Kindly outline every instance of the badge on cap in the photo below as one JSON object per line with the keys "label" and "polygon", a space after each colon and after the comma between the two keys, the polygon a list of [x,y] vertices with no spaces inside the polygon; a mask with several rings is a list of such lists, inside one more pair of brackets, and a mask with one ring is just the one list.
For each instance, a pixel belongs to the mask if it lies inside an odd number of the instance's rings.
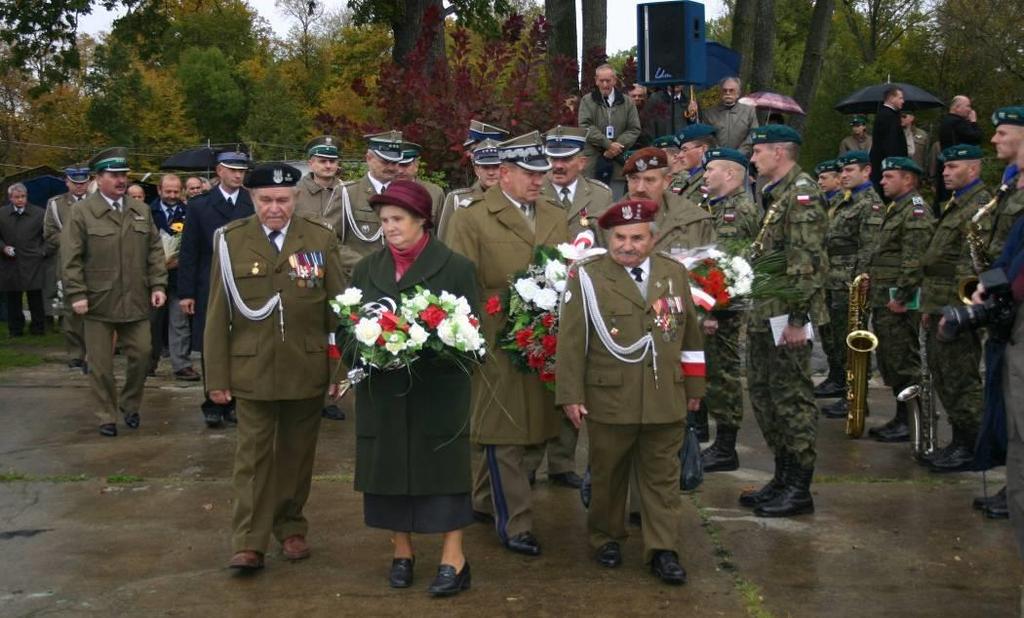
{"label": "badge on cap", "polygon": [[631,220],[633,217],[633,211],[631,206],[627,205],[622,208],[622,215],[623,219],[627,220]]}

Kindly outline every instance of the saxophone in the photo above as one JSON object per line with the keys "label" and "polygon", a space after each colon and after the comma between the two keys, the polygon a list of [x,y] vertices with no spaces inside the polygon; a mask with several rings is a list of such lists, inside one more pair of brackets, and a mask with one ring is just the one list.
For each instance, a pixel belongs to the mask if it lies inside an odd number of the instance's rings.
{"label": "saxophone", "polygon": [[927,338],[927,329],[922,326],[919,330],[919,340],[921,369],[920,382],[903,389],[897,396],[897,400],[901,402],[914,402],[910,422],[911,443],[913,456],[918,461],[922,461],[936,449],[937,431],[939,415],[936,409],[931,375],[928,363]]}
{"label": "saxophone", "polygon": [[866,328],[869,306],[869,300],[867,286],[861,287],[869,279],[865,273],[855,277],[849,288],[848,324],[846,370],[846,383],[848,410],[846,433],[850,438],[860,438],[863,434],[867,412],[867,400],[868,374],[870,367],[871,352],[877,348],[878,342],[877,336]]}
{"label": "saxophone", "polygon": [[[965,227],[965,236],[975,274],[979,274],[989,269],[990,263],[987,254],[988,244],[983,235],[983,231],[980,223],[983,218],[989,215],[1014,184],[1015,175],[1000,186],[995,195],[990,201],[976,211]],[[977,276],[962,278],[958,283],[958,291],[961,301],[965,304],[972,304],[971,297],[978,284]]]}

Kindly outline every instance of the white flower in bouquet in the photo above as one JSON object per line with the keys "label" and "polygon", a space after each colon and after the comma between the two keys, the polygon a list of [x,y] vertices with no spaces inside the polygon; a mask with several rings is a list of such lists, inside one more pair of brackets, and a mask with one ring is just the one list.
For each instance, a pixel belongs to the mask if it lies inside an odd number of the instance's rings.
{"label": "white flower in bouquet", "polygon": [[456,315],[445,319],[439,325],[437,331],[440,338],[444,344],[460,351],[483,351],[484,341],[478,330],[469,320],[468,316],[460,316]]}
{"label": "white flower in bouquet", "polygon": [[423,327],[418,324],[411,324],[408,334],[410,341],[418,347],[420,347],[427,341],[429,334]]}
{"label": "white flower in bouquet", "polygon": [[385,337],[385,349],[393,355],[397,356],[406,349],[407,345],[406,337],[402,333],[394,332]]}
{"label": "white flower in bouquet", "polygon": [[351,287],[345,290],[342,294],[336,296],[335,300],[342,306],[351,306],[358,305],[362,299],[362,292],[359,288]]}
{"label": "white flower in bouquet", "polygon": [[430,304],[429,293],[426,291],[421,291],[406,301],[405,306],[409,307],[413,312],[417,313],[426,309]]}
{"label": "white flower in bouquet", "polygon": [[361,318],[354,328],[355,335],[358,341],[364,345],[373,346],[383,330],[376,319]]}
{"label": "white flower in bouquet", "polygon": [[540,289],[536,282],[531,277],[524,277],[515,282],[514,287],[516,291],[523,300],[527,302],[533,302]]}
{"label": "white flower in bouquet", "polygon": [[566,266],[563,262],[556,260],[549,260],[545,267],[544,275],[546,280],[553,283],[566,278],[567,272]]}
{"label": "white flower in bouquet", "polygon": [[729,262],[729,267],[730,273],[733,283],[729,289],[730,295],[735,297],[747,295],[751,293],[754,279],[754,273],[752,268],[746,260],[738,256],[734,256]]}
{"label": "white flower in bouquet", "polygon": [[545,311],[550,311],[557,306],[559,298],[559,294],[555,289],[549,288],[543,288],[545,289],[540,289],[534,297],[533,302],[539,308]]}
{"label": "white flower in bouquet", "polygon": [[553,283],[555,291],[559,294],[562,294],[565,290],[567,283],[567,279],[562,279],[557,281]]}
{"label": "white flower in bouquet", "polygon": [[464,297],[456,297],[455,295],[448,292],[442,292],[439,297],[440,302],[446,309],[451,307],[451,312],[461,316],[467,316],[470,314],[471,310],[469,303]]}

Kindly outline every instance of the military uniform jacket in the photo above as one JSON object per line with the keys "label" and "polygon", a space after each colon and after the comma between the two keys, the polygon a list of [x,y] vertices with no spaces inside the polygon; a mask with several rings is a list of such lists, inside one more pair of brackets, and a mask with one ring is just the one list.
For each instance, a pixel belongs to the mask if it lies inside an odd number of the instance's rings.
{"label": "military uniform jacket", "polygon": [[47,249],[43,239],[43,226],[44,212],[42,208],[27,203],[21,215],[16,214],[15,208],[10,203],[0,208],[0,252],[8,245],[15,248],[15,257],[11,258],[0,253],[0,291],[13,291],[41,290],[44,284],[47,256],[51,254]]}
{"label": "military uniform jacket", "polygon": [[934,221],[929,207],[915,190],[887,206],[882,224],[879,229],[875,247],[868,264],[867,271],[870,277],[870,298],[872,307],[883,307],[890,301],[890,288],[895,288],[895,299],[905,303],[912,299],[922,280],[921,259],[929,245],[934,227]]}
{"label": "military uniform jacket", "polygon": [[[335,377],[338,363],[328,358],[328,338],[336,326],[336,318],[327,301],[344,291],[344,284],[336,234],[320,222],[299,216],[292,216],[280,254],[276,250],[255,215],[226,225],[223,232],[227,242],[234,279],[240,296],[250,308],[259,309],[279,290],[283,304],[284,328],[282,334],[278,308],[263,320],[253,321],[243,316],[234,306],[223,284],[218,247],[215,247],[204,341],[205,384],[208,391],[230,389],[235,397],[264,401],[305,399],[322,397],[331,378]],[[320,286],[298,285],[307,281],[294,276],[288,257],[302,252],[318,252],[324,257],[324,271]]]}
{"label": "military uniform jacket", "polygon": [[935,230],[927,249],[921,259],[923,276],[922,289],[922,310],[929,313],[938,314],[942,306],[959,304],[958,283],[961,278],[975,275],[965,232],[971,218],[979,208],[991,199],[991,195],[983,183],[979,182],[958,197],[953,197],[945,206],[935,225]]}
{"label": "military uniform jacket", "polygon": [[1001,254],[1012,227],[1024,210],[1024,191],[1015,184],[1019,174],[1008,180],[1009,185],[1007,190],[999,199],[998,205],[984,218],[990,218],[991,229],[988,246],[988,253],[989,263],[994,262]]}
{"label": "military uniform jacket", "polygon": [[480,181],[476,181],[469,187],[457,189],[449,193],[445,198],[440,215],[435,221],[434,235],[443,241],[447,242],[447,232],[452,215],[457,208],[466,207],[474,201],[482,198],[484,191],[479,182]]}
{"label": "military uniform jacket", "polygon": [[439,221],[441,214],[445,197],[445,191],[439,186],[429,181],[418,179],[414,180],[426,189],[431,198],[432,202],[431,213],[432,219],[435,223]]}
{"label": "military uniform jacket", "polygon": [[842,140],[839,146],[838,155],[841,156],[852,151],[862,151],[869,152],[872,144],[872,139],[870,134],[865,133],[863,139],[859,140],[854,135],[849,135]]}
{"label": "military uniform jacket", "polygon": [[302,177],[297,187],[295,213],[305,217],[319,220],[340,233],[342,210],[341,182],[336,179],[331,187],[326,188],[316,183],[311,172]]}
{"label": "military uniform jacket", "polygon": [[760,213],[751,196],[741,185],[723,198],[710,198],[707,204],[713,218],[715,233],[718,242],[727,243],[741,241],[748,245],[755,238],[760,226]]}
{"label": "military uniform jacket", "polygon": [[88,299],[86,318],[107,322],[129,322],[148,319],[151,308],[151,292],[165,290],[167,282],[164,253],[158,231],[152,219],[149,206],[140,201],[123,196],[121,212],[114,211],[101,193],[96,192],[73,208],[65,226],[61,249],[65,286],[64,294],[70,304]]}
{"label": "military uniform jacket", "polygon": [[702,189],[704,172],[703,168],[698,168],[698,172],[691,174],[687,174],[672,183],[670,187],[671,192],[681,196],[695,204],[700,204],[706,199],[707,195]]}
{"label": "military uniform jacket", "polygon": [[823,288],[828,271],[828,265],[825,244],[828,222],[824,196],[813,179],[795,165],[779,182],[767,187],[764,196],[766,212],[762,226],[765,231],[763,238],[763,255],[782,253],[786,260],[785,277],[789,287],[798,294],[793,300],[766,299],[755,302],[749,322],[751,330],[764,330],[768,328],[767,319],[787,313],[793,321],[794,316],[807,316],[814,323],[820,325],[828,322],[828,314],[825,307]]}
{"label": "military uniform jacket", "polygon": [[542,195],[548,198],[562,209],[567,219],[570,237],[574,239],[578,234],[587,229],[592,230],[595,234],[595,242],[600,246],[605,246],[603,231],[597,226],[597,220],[607,209],[612,203],[612,191],[603,183],[580,175],[578,177],[571,208],[566,209],[553,183],[550,178],[546,178],[542,190]]}
{"label": "military uniform jacket", "polygon": [[61,235],[65,222],[69,220],[70,212],[76,201],[69,191],[52,198],[48,202],[44,216],[43,234],[48,253],[58,253],[61,242]]}
{"label": "military uniform jacket", "polygon": [[219,187],[215,186],[212,190],[194,198],[188,204],[188,223],[183,230],[179,253],[178,278],[178,294],[180,299],[194,299],[196,305],[192,323],[191,336],[192,350],[202,351],[207,300],[210,288],[210,274],[213,258],[213,239],[215,230],[228,223],[254,214],[254,207],[249,192],[241,187],[235,197],[237,201],[233,206],[228,204]]}
{"label": "military uniform jacket", "polygon": [[661,197],[656,220],[658,228],[656,234],[655,246],[657,250],[673,253],[714,243],[716,239],[713,218],[711,214],[690,201],[666,190]]}
{"label": "military uniform jacket", "polygon": [[[532,260],[535,247],[542,245],[554,246],[570,240],[563,210],[542,196],[536,201],[533,231],[520,210],[503,195],[500,185],[496,185],[467,207],[457,209],[452,218],[448,235],[450,248],[475,262],[480,307],[490,297],[503,295],[510,285],[509,276],[526,268]],[[480,318],[490,355],[474,376],[471,440],[480,444],[538,444],[557,435],[560,415],[554,408],[553,396],[535,375],[518,371],[507,353],[496,346],[496,339],[506,320],[506,314],[489,315],[485,312]]]}
{"label": "military uniform jacket", "polygon": [[830,209],[829,226],[826,240],[829,262],[829,271],[826,285],[829,290],[847,290],[855,277],[866,270],[884,214],[884,204],[869,182],[866,187],[841,194],[835,206]]}
{"label": "military uniform jacket", "polygon": [[[626,269],[606,254],[576,265],[574,269],[584,268],[592,281],[601,316],[614,341],[623,346],[629,346],[649,332],[653,333],[657,367],[657,381],[654,369],[654,356],[650,354],[640,363],[628,363],[615,358],[602,343],[593,324],[584,317],[580,277],[570,277],[560,310],[556,386],[556,402],[560,405],[583,403],[592,421],[611,424],[648,424],[680,422],[686,417],[687,399],[704,397],[705,379],[700,371],[692,375],[684,374],[682,362],[684,352],[703,360],[703,339],[689,289],[690,285],[686,269],[672,258],[658,254],[651,255],[646,301]],[[667,332],[655,323],[656,313],[653,306],[660,300],[678,296],[682,301],[682,311],[672,313],[676,325]]]}
{"label": "military uniform jacket", "polygon": [[384,246],[383,236],[378,216],[369,203],[369,198],[377,194],[367,174],[358,180],[343,184],[343,204],[339,237],[342,243],[362,256],[366,256]]}

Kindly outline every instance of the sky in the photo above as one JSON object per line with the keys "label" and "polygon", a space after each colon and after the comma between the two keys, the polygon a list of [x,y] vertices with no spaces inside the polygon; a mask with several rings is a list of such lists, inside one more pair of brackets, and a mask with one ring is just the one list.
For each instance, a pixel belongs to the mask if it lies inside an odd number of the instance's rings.
{"label": "sky", "polygon": [[[636,42],[636,7],[640,0],[608,0],[608,19],[607,46],[609,54],[631,48]],[[109,30],[113,21],[121,13],[107,11],[97,6],[92,13],[79,20],[79,25],[82,32],[94,35]],[[255,8],[271,25],[277,34],[282,36],[286,34],[290,24],[276,8],[274,0],[248,0],[249,4]],[[725,11],[724,0],[705,0],[705,19],[711,19],[721,16]],[[347,0],[322,0],[330,8],[343,6]],[[579,20],[580,2],[577,0],[577,19]]]}

